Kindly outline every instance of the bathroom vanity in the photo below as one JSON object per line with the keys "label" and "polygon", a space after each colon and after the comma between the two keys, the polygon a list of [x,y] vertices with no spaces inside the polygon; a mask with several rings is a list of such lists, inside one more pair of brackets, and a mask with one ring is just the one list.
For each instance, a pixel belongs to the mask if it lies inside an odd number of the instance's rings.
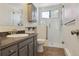
{"label": "bathroom vanity", "polygon": [[29,36],[23,37],[4,37],[0,38],[0,56],[35,56],[37,53],[37,34],[33,33],[34,34],[29,34]]}

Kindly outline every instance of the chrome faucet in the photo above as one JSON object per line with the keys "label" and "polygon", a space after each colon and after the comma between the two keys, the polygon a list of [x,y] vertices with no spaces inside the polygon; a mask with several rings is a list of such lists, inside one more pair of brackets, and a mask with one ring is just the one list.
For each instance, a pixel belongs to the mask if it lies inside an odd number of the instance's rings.
{"label": "chrome faucet", "polygon": [[16,34],[17,30],[18,29],[12,29],[11,34]]}

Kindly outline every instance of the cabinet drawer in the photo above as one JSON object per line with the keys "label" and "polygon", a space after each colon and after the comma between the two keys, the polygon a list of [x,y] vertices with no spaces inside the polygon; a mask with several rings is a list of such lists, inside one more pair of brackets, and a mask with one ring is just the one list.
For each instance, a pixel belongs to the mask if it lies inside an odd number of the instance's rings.
{"label": "cabinet drawer", "polygon": [[21,48],[25,46],[30,42],[33,41],[33,38],[30,38],[24,41],[19,43],[19,48]]}
{"label": "cabinet drawer", "polygon": [[11,46],[2,50],[2,56],[8,56],[16,52],[17,52],[17,48],[18,50],[17,45],[12,45],[14,46]]}

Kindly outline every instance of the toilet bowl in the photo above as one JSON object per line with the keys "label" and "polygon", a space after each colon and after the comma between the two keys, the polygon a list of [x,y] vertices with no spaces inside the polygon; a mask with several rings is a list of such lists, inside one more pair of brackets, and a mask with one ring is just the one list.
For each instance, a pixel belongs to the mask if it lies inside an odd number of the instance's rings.
{"label": "toilet bowl", "polygon": [[44,50],[43,46],[45,42],[45,39],[37,39],[38,48],[37,51],[39,52],[43,52]]}

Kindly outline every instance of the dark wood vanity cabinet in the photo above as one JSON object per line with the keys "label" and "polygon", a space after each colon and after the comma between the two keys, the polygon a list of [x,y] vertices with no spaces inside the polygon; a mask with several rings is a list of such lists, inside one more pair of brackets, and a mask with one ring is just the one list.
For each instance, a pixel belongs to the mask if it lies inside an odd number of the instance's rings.
{"label": "dark wood vanity cabinet", "polygon": [[1,50],[0,52],[0,57],[1,55]]}
{"label": "dark wood vanity cabinet", "polygon": [[20,49],[19,50],[19,56],[33,56],[34,51],[33,50],[34,46],[33,48],[33,42],[29,42],[28,44]]}
{"label": "dark wood vanity cabinet", "polygon": [[1,54],[3,56],[13,56],[13,55],[17,56],[18,54],[18,49],[17,45],[13,45],[4,49],[2,49]]}
{"label": "dark wood vanity cabinet", "polygon": [[19,49],[19,56],[28,56],[28,51],[27,46],[22,47],[24,48]]}
{"label": "dark wood vanity cabinet", "polygon": [[33,56],[34,54],[34,46],[33,41],[34,39],[33,38],[29,38],[29,40],[26,40],[20,43],[19,44],[19,49],[20,47],[19,52],[19,56]]}
{"label": "dark wood vanity cabinet", "polygon": [[33,55],[34,52],[33,47],[34,49],[33,44],[33,42],[31,42],[29,43],[25,46],[20,49],[19,50],[19,56],[33,56],[34,54]]}
{"label": "dark wood vanity cabinet", "polygon": [[[20,43],[20,47],[25,46],[21,49],[18,49],[20,50],[19,52],[20,56],[27,56],[25,55],[30,56],[36,56],[37,54],[37,36],[35,36],[31,38],[30,37],[28,41],[27,39],[25,44],[25,41]],[[23,49],[24,47],[24,50],[22,50]],[[25,52],[24,53],[24,51],[25,51]]]}
{"label": "dark wood vanity cabinet", "polygon": [[32,36],[34,37],[30,37],[23,40],[15,44],[13,44],[7,47],[1,49],[0,52],[0,56],[35,56],[37,52],[37,36]]}
{"label": "dark wood vanity cabinet", "polygon": [[30,42],[28,45],[28,53],[29,51],[28,55],[30,56],[33,56],[34,54],[33,55],[34,51],[33,42]]}
{"label": "dark wood vanity cabinet", "polygon": [[18,56],[17,53],[18,52],[14,53],[11,55],[9,56]]}
{"label": "dark wood vanity cabinet", "polygon": [[35,35],[34,39],[36,40],[32,40],[35,42],[32,43],[34,43],[33,47],[34,45],[34,56],[38,55],[37,54],[37,37]]}
{"label": "dark wood vanity cabinet", "polygon": [[[31,38],[28,38],[30,39],[20,43],[19,46],[21,49],[20,48],[19,51],[19,55],[22,56],[36,56],[37,52],[37,37],[35,36]],[[22,47],[23,48],[21,48],[21,47]]]}

